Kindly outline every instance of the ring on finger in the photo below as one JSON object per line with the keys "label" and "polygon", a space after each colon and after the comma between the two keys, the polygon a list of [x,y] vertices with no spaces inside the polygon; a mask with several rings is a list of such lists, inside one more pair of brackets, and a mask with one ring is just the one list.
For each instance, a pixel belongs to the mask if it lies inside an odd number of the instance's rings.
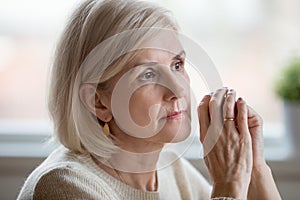
{"label": "ring on finger", "polygon": [[235,118],[224,118],[224,122],[229,121],[235,121]]}

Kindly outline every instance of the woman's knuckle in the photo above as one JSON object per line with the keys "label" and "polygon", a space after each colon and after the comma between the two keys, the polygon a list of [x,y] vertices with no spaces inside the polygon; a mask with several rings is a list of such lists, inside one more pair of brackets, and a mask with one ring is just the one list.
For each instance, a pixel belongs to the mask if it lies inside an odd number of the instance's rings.
{"label": "woman's knuckle", "polygon": [[239,115],[239,120],[242,121],[246,121],[247,119],[247,118],[245,114],[246,113],[241,113],[240,117]]}
{"label": "woman's knuckle", "polygon": [[230,96],[227,96],[225,100],[226,103],[230,103],[232,100]]}
{"label": "woman's knuckle", "polygon": [[228,111],[232,110],[231,109],[231,105],[230,104],[226,104],[225,109]]}
{"label": "woman's knuckle", "polygon": [[217,98],[212,98],[209,103],[209,107],[213,107],[217,105],[218,103],[216,99]]}

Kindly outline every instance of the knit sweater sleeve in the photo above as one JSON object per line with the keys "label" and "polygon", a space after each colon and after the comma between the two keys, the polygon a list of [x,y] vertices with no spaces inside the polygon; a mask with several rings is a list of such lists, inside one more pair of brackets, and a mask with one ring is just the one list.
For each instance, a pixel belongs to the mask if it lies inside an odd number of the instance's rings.
{"label": "knit sweater sleeve", "polygon": [[102,183],[95,183],[93,179],[86,175],[87,174],[79,173],[75,169],[69,168],[56,168],[46,173],[40,177],[34,189],[33,195],[33,199],[37,200],[42,199],[46,200],[51,199],[110,199],[108,195],[103,188],[98,186]]}

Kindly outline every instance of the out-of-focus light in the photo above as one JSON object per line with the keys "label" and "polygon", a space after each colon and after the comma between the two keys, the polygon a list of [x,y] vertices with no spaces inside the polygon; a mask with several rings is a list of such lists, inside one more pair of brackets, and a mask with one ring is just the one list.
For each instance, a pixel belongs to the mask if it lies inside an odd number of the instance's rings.
{"label": "out-of-focus light", "polygon": [[1,36],[0,34],[0,73],[5,70],[8,66],[10,61],[12,60],[14,53],[16,50],[16,48],[15,43],[13,39],[7,36]]}
{"label": "out-of-focus light", "polygon": [[228,0],[223,4],[226,8],[227,12],[228,21],[235,29],[242,30],[248,30],[256,27],[257,24],[262,20],[263,16],[262,8],[263,6],[263,2],[259,0],[242,0],[244,1],[236,0]]}
{"label": "out-of-focus light", "polygon": [[42,36],[51,37],[57,34],[57,32],[61,30],[64,23],[70,14],[74,7],[80,1],[76,0],[63,1],[57,0],[46,1],[32,0],[23,1],[21,0],[10,0],[8,1],[0,1],[0,34],[7,34],[17,36],[22,36],[27,35],[36,37],[37,36]]}

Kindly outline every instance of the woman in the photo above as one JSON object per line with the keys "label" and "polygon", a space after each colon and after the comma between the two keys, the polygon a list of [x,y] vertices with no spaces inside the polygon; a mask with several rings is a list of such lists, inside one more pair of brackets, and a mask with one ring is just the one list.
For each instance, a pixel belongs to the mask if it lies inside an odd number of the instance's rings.
{"label": "woman", "polygon": [[55,133],[62,146],[53,152],[27,179],[17,199],[210,199],[280,199],[271,172],[264,159],[263,154],[262,120],[241,98],[235,101],[235,91],[222,88],[203,98],[198,108],[201,141],[204,147],[205,159],[213,184],[212,188],[207,182],[188,162],[172,153],[162,151],[166,144],[182,141],[191,133],[191,98],[189,92],[189,78],[184,68],[185,52],[177,38],[177,25],[164,9],[145,2],[108,0],[104,1],[87,0],[73,14],[58,45],[52,73],[52,79],[49,97],[49,108],[55,127]]}

